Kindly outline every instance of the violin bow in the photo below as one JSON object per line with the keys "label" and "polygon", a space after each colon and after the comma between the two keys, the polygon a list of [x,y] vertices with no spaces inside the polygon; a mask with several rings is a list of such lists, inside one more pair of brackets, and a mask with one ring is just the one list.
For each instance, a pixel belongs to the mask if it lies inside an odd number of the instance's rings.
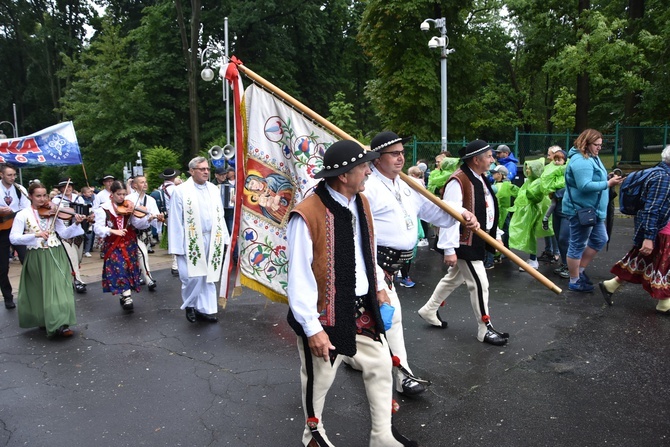
{"label": "violin bow", "polygon": [[59,213],[63,203],[66,199],[65,198],[65,192],[66,192],[71,180],[69,177],[63,190],[63,194],[60,200],[55,213],[53,222],[52,222],[50,230],[49,228],[49,233],[54,232],[55,228],[56,219],[58,219],[58,213]]}

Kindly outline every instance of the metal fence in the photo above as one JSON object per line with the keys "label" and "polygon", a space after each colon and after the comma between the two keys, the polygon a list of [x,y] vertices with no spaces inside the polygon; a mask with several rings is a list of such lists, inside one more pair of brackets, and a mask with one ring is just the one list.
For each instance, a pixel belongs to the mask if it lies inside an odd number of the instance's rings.
{"label": "metal fence", "polygon": [[[666,145],[670,144],[670,126],[667,122],[661,126],[626,126],[616,123],[613,133],[603,134],[603,146],[600,154],[607,155],[612,161],[612,166],[623,165],[647,165],[656,163],[661,160],[658,155]],[[494,148],[501,144],[508,145],[522,165],[526,158],[536,158],[545,154],[548,147],[558,145],[567,152],[579,134],[569,132],[549,134],[545,133],[531,133],[521,132],[517,129],[514,136],[514,140],[510,142],[488,142]],[[425,160],[429,167],[434,166],[434,157],[441,152],[441,142],[422,142],[415,138],[405,146],[412,151],[406,158],[408,164],[415,164],[420,160]],[[447,148],[453,157],[457,157],[458,150],[469,142],[464,138],[460,141],[452,141],[447,143]]]}

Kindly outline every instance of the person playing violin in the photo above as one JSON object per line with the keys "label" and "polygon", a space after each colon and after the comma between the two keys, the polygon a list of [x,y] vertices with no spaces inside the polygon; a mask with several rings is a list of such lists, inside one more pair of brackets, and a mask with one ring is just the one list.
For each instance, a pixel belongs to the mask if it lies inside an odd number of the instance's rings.
{"label": "person playing violin", "polygon": [[[145,176],[136,176],[133,181],[133,192],[126,196],[126,200],[132,202],[135,206],[135,216],[142,217],[142,214],[149,214],[150,227],[154,227],[159,234],[162,230],[162,227],[164,219],[164,215],[160,213],[156,202],[154,198],[146,194],[148,188],[148,184]],[[157,285],[150,272],[148,253],[153,253],[154,251],[151,247],[151,228],[144,230],[137,230],[137,241],[140,253],[139,264],[143,278],[150,291],[156,290]]]}
{"label": "person playing violin", "polygon": [[[83,234],[73,238],[61,240],[69,259],[76,293],[86,293],[86,285],[80,274],[80,265],[83,258],[85,238]],[[58,184],[59,194],[54,197],[51,201],[53,204],[57,205],[63,202],[63,207],[72,208],[75,204],[80,205],[86,205],[84,198],[78,194],[73,192],[74,186],[73,182],[67,178],[62,178]],[[64,221],[66,226],[70,225],[71,221]]]}
{"label": "person playing violin", "polygon": [[111,200],[95,210],[95,222],[94,227],[96,235],[104,239],[102,250],[104,257],[102,286],[103,284],[103,292],[109,292],[115,295],[120,294],[120,304],[125,311],[133,311],[132,291],[139,292],[140,288],[141,271],[138,267],[139,252],[136,230],[141,230],[149,227],[149,215],[139,218],[133,215],[134,209],[134,203],[126,199],[126,189],[124,184],[119,181],[114,181],[111,186]]}
{"label": "person playing violin", "polygon": [[50,206],[47,190],[42,184],[34,183],[28,189],[29,198],[32,202],[31,206],[20,211],[15,217],[9,237],[12,244],[26,246],[27,252],[20,279],[18,295],[18,307],[19,327],[26,328],[41,327],[46,329],[47,337],[70,337],[74,333],[70,326],[76,325],[75,304],[69,262],[66,252],[60,248],[61,240],[73,238],[83,234],[80,224],[86,217],[74,214],[69,216],[73,222],[67,227],[60,218],[55,215],[55,209]]}

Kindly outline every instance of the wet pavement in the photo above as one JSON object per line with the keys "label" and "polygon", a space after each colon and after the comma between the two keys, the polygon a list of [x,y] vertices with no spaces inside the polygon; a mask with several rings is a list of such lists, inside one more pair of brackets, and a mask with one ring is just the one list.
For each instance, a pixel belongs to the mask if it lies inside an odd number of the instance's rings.
{"label": "wet pavement", "polygon": [[[100,259],[86,258],[90,271],[88,294],[75,296],[78,322],[73,339],[48,340],[40,329],[19,329],[15,311],[0,310],[0,445],[5,446],[300,446],[303,418],[300,398],[299,365],[294,336],[285,319],[287,306],[269,301],[248,289],[229,301],[217,324],[187,322],[180,307],[179,281],[169,273],[169,257],[158,251],[153,265],[159,289],[134,295],[135,313],[123,313],[116,298],[101,292],[100,283],[93,283]],[[491,284],[490,312],[495,327],[512,335],[508,346],[496,347],[476,342],[476,326],[465,287],[458,288],[440,314],[450,324],[446,330],[430,327],[416,314],[445,270],[438,255],[423,247],[410,274],[417,284],[413,289],[401,288],[406,342],[413,372],[434,382],[427,393],[411,400],[398,396],[401,407],[394,420],[401,433],[425,446],[653,446],[670,445],[668,389],[670,318],[654,314],[655,302],[638,286],[628,285],[616,295],[614,307],[607,306],[599,293],[555,295],[509,262],[488,271]],[[324,419],[330,439],[339,446],[366,447],[370,420],[360,373],[342,367],[329,395]],[[609,267],[629,249],[633,219],[618,218],[609,251],[600,253],[587,272],[594,281],[610,278]],[[552,274],[554,266],[544,263],[539,269],[565,290],[568,282]],[[12,264],[14,278],[19,266]]]}

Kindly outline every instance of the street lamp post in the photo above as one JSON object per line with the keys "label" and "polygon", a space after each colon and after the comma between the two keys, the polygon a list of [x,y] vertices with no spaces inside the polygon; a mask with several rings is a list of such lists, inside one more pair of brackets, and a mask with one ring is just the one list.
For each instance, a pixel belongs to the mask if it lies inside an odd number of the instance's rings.
{"label": "street lamp post", "polygon": [[439,29],[441,36],[439,37],[435,36],[431,38],[428,44],[429,48],[434,49],[441,48],[441,152],[447,151],[447,56],[456,50],[448,48],[449,40],[447,36],[446,18],[442,17],[437,19],[426,19],[421,23],[420,28],[424,32],[430,30],[430,23],[434,24],[435,28]]}
{"label": "street lamp post", "polygon": [[[214,66],[219,65],[219,77],[223,80],[225,77],[226,64],[229,60],[228,31],[228,18],[224,17],[224,43],[214,41],[210,38],[205,48],[199,50],[200,63],[206,67],[201,70],[201,76],[204,81],[209,82],[214,80],[215,74],[210,65]],[[230,146],[230,124],[229,89],[226,88],[226,82],[223,81],[223,90],[222,94],[226,109],[226,143]],[[207,60],[212,54],[217,56],[212,64]]]}

